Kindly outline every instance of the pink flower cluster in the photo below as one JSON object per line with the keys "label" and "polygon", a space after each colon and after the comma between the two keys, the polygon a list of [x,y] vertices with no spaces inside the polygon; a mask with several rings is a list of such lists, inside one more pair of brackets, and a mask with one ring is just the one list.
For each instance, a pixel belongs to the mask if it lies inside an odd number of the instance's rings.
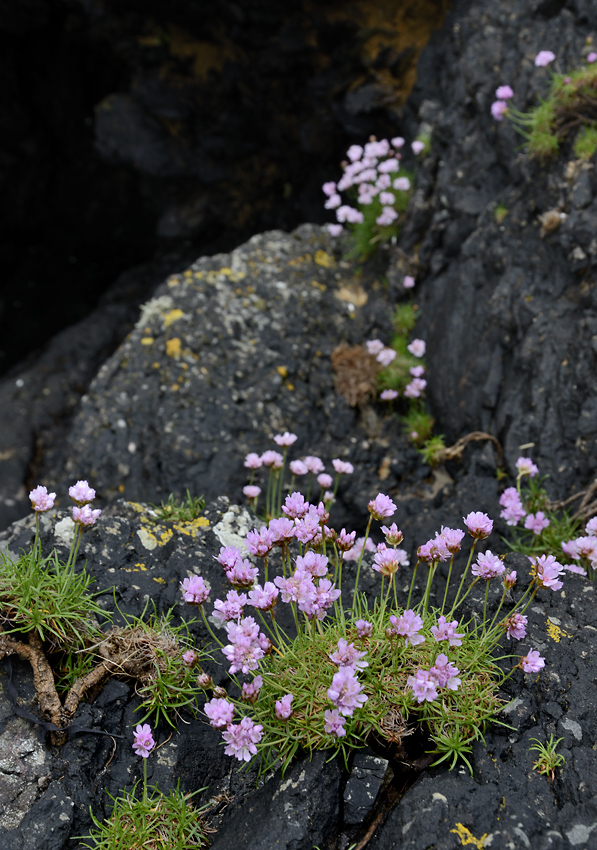
{"label": "pink flower cluster", "polygon": [[155,745],[155,741],[152,734],[152,730],[149,724],[139,725],[136,728],[134,734],[134,741],[132,746],[136,754],[137,755],[147,759]]}
{"label": "pink flower cluster", "polygon": [[260,632],[258,625],[252,617],[245,617],[238,622],[230,621],[226,622],[226,630],[229,643],[223,647],[222,652],[230,663],[229,673],[233,674],[241,670],[245,674],[258,668],[258,663],[271,649],[271,642],[267,636]]}
{"label": "pink flower cluster", "polygon": [[521,519],[526,516],[526,512],[523,506],[520,496],[516,487],[508,487],[501,495],[499,502],[503,509],[499,516],[504,519],[509,526],[516,526]]}
{"label": "pink flower cluster", "polygon": [[[73,510],[73,521],[81,527],[88,527],[94,525],[101,514],[101,509],[93,509],[87,504],[95,498],[95,490],[89,486],[87,481],[80,480],[69,488],[69,496],[77,503]],[[40,485],[30,491],[29,496],[33,510],[39,513],[46,512],[54,506],[56,493],[48,493],[47,488]]]}
{"label": "pink flower cluster", "polygon": [[436,532],[435,538],[428,541],[419,547],[417,551],[418,558],[429,563],[436,562],[443,562],[447,561],[460,550],[462,540],[465,534],[462,530],[442,526],[440,533]]}
{"label": "pink flower cluster", "polygon": [[407,609],[400,616],[390,615],[390,621],[391,625],[386,631],[387,637],[397,636],[405,639],[405,646],[415,646],[425,642],[425,637],[419,632],[423,627],[423,620],[413,609]]}
{"label": "pink flower cluster", "polygon": [[445,654],[441,653],[436,659],[434,664],[429,671],[421,669],[417,670],[414,676],[409,676],[406,683],[411,689],[419,703],[436,699],[438,695],[438,688],[446,687],[450,690],[456,691],[462,682],[458,676],[459,670],[454,664],[450,662]]}
{"label": "pink flower cluster", "polygon": [[[340,596],[340,590],[326,577],[328,557],[308,551],[304,557],[298,557],[296,563],[296,569],[290,578],[278,577],[274,579],[275,586],[280,590],[283,602],[296,602],[298,609],[310,619],[316,618],[321,621],[326,615],[327,611]],[[318,578],[317,584],[314,578]]]}
{"label": "pink flower cluster", "polygon": [[488,550],[484,553],[478,554],[476,561],[471,568],[471,573],[476,576],[486,580],[490,580],[495,577],[501,575],[505,572],[505,568],[501,559]]}
{"label": "pink flower cluster", "polygon": [[51,509],[54,505],[56,493],[48,493],[47,488],[41,485],[30,491],[29,496],[33,509],[37,512],[45,512]]}
{"label": "pink flower cluster", "polygon": [[564,587],[560,577],[566,569],[551,555],[543,555],[538,557],[534,557],[530,556],[529,559],[534,568],[535,578],[536,583],[540,586],[555,591]]}
{"label": "pink flower cluster", "polygon": [[[331,181],[324,184],[322,188],[327,198],[324,208],[336,211],[337,224],[328,225],[328,230],[334,237],[342,233],[342,224],[347,222],[355,224],[362,223],[364,219],[363,212],[359,209],[343,203],[340,193],[356,189],[358,197],[358,205],[362,207],[376,203],[378,208],[375,220],[380,227],[391,226],[399,217],[396,209],[397,193],[406,193],[411,189],[409,177],[400,174],[400,149],[404,144],[404,139],[398,136],[390,141],[386,139],[377,140],[373,135],[365,146],[352,145],[347,152],[349,162],[343,163],[344,173],[338,184]],[[413,142],[412,149],[416,156],[424,147],[423,142]]]}

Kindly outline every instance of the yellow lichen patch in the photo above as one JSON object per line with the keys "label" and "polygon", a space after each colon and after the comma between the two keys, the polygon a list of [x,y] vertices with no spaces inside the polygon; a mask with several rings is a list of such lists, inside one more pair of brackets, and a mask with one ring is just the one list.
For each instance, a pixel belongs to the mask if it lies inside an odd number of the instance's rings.
{"label": "yellow lichen patch", "polygon": [[287,390],[290,391],[294,391],[294,386],[291,382],[287,381],[286,381],[284,385]]}
{"label": "yellow lichen patch", "polygon": [[297,266],[309,262],[313,259],[311,254],[308,253],[304,255],[287,261],[289,266]]}
{"label": "yellow lichen patch", "polygon": [[125,490],[125,485],[121,483],[118,487],[118,489],[119,493],[123,493]]}
{"label": "yellow lichen patch", "polygon": [[135,564],[135,567],[142,571],[146,571],[147,568],[146,567],[144,563],[140,562]]}
{"label": "yellow lichen patch", "polygon": [[334,257],[330,255],[326,252],[320,249],[315,252],[314,259],[315,263],[325,268],[331,268],[335,265],[335,261]]}
{"label": "yellow lichen patch", "polygon": [[286,378],[288,374],[288,370],[287,367],[283,366],[279,366],[275,368],[278,373],[279,373],[282,378]]}
{"label": "yellow lichen patch", "polygon": [[461,839],[461,846],[472,844],[478,850],[484,850],[486,844],[487,834],[483,834],[481,838],[478,839],[473,836],[469,829],[460,823],[456,823],[456,828],[449,830],[457,835]]}
{"label": "yellow lichen patch", "polygon": [[210,524],[208,519],[204,517],[200,517],[188,522],[175,523],[173,527],[176,531],[187,536],[195,537],[199,529],[202,528],[209,527]]}
{"label": "yellow lichen patch", "polygon": [[548,618],[546,622],[546,630],[548,634],[555,642],[559,643],[562,637],[567,637],[571,636],[558,625],[554,623]]}
{"label": "yellow lichen patch", "polygon": [[153,337],[148,336],[146,337],[142,337],[140,341],[142,345],[147,346],[148,346],[152,345],[154,341]]}
{"label": "yellow lichen patch", "polygon": [[188,269],[183,273],[184,275],[184,277],[191,278],[189,277],[193,277],[193,271],[189,269]]}
{"label": "yellow lichen patch", "polygon": [[152,368],[155,369],[159,369],[161,364],[159,362],[155,362],[152,364]]}
{"label": "yellow lichen patch", "polygon": [[315,280],[311,280],[311,285],[316,288],[323,292],[327,289],[326,285],[320,282]]}
{"label": "yellow lichen patch", "polygon": [[245,272],[235,271],[228,267],[223,267],[218,270],[208,270],[195,272],[194,277],[199,280],[205,280],[207,283],[212,284],[216,282],[220,277],[228,278],[233,283],[237,283],[244,279],[246,276]]}
{"label": "yellow lichen patch", "polygon": [[168,278],[167,283],[167,284],[169,288],[172,288],[178,286],[180,282],[180,279],[176,277],[172,277]]}
{"label": "yellow lichen patch", "polygon": [[181,353],[181,340],[176,337],[166,341],[166,355],[176,359],[180,357]]}
{"label": "yellow lichen patch", "polygon": [[163,318],[164,324],[166,329],[170,327],[172,323],[180,319],[185,316],[184,312],[180,308],[175,308],[164,314]]}
{"label": "yellow lichen patch", "polygon": [[140,563],[136,564],[134,568],[129,568],[121,567],[120,569],[123,571],[130,572],[147,571],[147,569],[144,564]]}
{"label": "yellow lichen patch", "polygon": [[162,584],[166,584],[166,580],[164,578],[160,577],[153,577],[153,580],[158,583]]}
{"label": "yellow lichen patch", "polygon": [[158,545],[162,546],[169,542],[173,535],[172,529],[165,529],[161,534],[158,543]]}

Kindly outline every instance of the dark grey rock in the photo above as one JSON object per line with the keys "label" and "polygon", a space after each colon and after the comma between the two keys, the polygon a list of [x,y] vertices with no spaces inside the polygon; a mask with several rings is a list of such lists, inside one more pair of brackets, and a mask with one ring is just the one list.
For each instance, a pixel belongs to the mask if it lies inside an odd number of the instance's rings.
{"label": "dark grey rock", "polygon": [[362,823],[372,810],[386,774],[389,762],[370,751],[364,750],[355,753],[350,774],[345,786],[343,795],[344,807],[344,823],[350,826]]}

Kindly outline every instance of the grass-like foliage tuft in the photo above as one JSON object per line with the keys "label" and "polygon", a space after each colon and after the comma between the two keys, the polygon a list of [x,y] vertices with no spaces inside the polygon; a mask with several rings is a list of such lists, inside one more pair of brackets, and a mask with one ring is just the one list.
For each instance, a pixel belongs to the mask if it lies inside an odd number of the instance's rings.
{"label": "grass-like foliage tuft", "polygon": [[48,557],[42,557],[38,547],[34,546],[29,552],[25,552],[16,560],[0,552],[0,609],[4,632],[9,633],[26,633],[36,631],[40,639],[62,649],[71,650],[81,649],[91,643],[100,633],[94,617],[99,616],[105,620],[108,615],[94,600],[88,591],[93,580],[84,568],[77,574],[73,563],[62,563],[55,551]]}
{"label": "grass-like foliage tuft", "polygon": [[137,796],[138,782],[131,792],[112,799],[113,807],[109,818],[101,822],[90,812],[97,832],[86,837],[82,846],[91,850],[190,850],[208,846],[207,831],[201,815],[205,808],[196,809],[192,804],[193,794],[183,794],[178,787],[163,795],[157,788],[144,788],[142,796]]}
{"label": "grass-like foliage tuft", "polygon": [[173,494],[169,495],[167,500],[159,505],[153,504],[150,505],[158,519],[162,521],[190,522],[198,518],[205,508],[205,499],[202,497],[193,497],[187,488],[185,499],[177,500]]}
{"label": "grass-like foliage tuft", "polygon": [[554,737],[552,733],[549,738],[544,744],[536,738],[530,739],[536,743],[529,749],[536,752],[540,755],[533,764],[533,769],[553,781],[555,777],[555,770],[564,766],[565,762],[565,757],[561,754],[556,753],[557,745],[564,739],[560,738],[554,741]]}

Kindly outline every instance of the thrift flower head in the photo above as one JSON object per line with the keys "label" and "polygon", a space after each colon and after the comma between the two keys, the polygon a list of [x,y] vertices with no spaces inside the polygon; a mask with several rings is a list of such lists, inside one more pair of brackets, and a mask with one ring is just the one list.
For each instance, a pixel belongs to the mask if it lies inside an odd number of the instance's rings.
{"label": "thrift flower head", "polygon": [[77,504],[82,505],[90,502],[94,499],[96,494],[94,489],[90,487],[87,481],[81,480],[69,488],[69,495]]}
{"label": "thrift flower head", "polygon": [[585,530],[587,535],[590,536],[597,537],[597,516],[589,520],[586,526]]}
{"label": "thrift flower head", "polygon": [[155,745],[150,724],[145,724],[143,725],[139,724],[136,728],[134,734],[134,741],[132,745],[136,755],[147,758]]}
{"label": "thrift flower head", "polygon": [[215,698],[205,703],[204,710],[210,721],[210,725],[215,728],[222,728],[228,726],[232,721],[235,709],[233,704],[227,700],[222,698]]}
{"label": "thrift flower head", "polygon": [[495,93],[496,98],[500,100],[507,100],[513,97],[514,93],[512,89],[509,85],[503,85],[498,87]]}
{"label": "thrift flower head", "polygon": [[403,280],[403,287],[406,289],[411,289],[415,287],[415,281],[414,277],[407,275],[406,275]]}
{"label": "thrift flower head", "polygon": [[[400,191],[408,191],[412,185],[408,177],[399,177],[394,180],[392,185],[395,190]],[[410,288],[405,285],[405,288]]]}
{"label": "thrift flower head", "polygon": [[518,475],[522,477],[527,475],[531,477],[535,477],[538,472],[538,467],[534,464],[530,458],[519,457],[516,463],[516,467],[518,471]]}
{"label": "thrift flower head", "polygon": [[332,181],[328,181],[322,186],[322,190],[328,197],[333,195],[336,191],[336,183]]}
{"label": "thrift flower head", "polygon": [[309,471],[307,467],[302,460],[294,460],[290,462],[289,467],[293,475],[298,476],[306,475]]}
{"label": "thrift flower head", "polygon": [[206,585],[203,578],[196,575],[184,579],[180,584],[183,591],[183,597],[186,602],[190,604],[201,604],[209,598],[209,589]]}
{"label": "thrift flower head", "polygon": [[376,550],[375,544],[368,538],[357,538],[352,548],[344,552],[343,559],[348,561],[353,560],[357,560],[360,558],[363,548],[367,551],[372,552]]}
{"label": "thrift flower head", "polygon": [[390,348],[384,348],[379,353],[376,358],[379,363],[384,367],[386,367],[397,357],[397,353],[394,349]]}
{"label": "thrift flower head", "polygon": [[419,365],[410,368],[409,371],[412,377],[416,378],[420,378],[424,375],[426,370],[423,365]]}
{"label": "thrift flower head", "polygon": [[354,710],[361,707],[368,699],[367,695],[361,693],[363,687],[358,681],[353,669],[349,667],[342,667],[334,676],[330,687],[327,692],[328,699],[334,704],[342,715],[347,716],[352,716]]}
{"label": "thrift flower head", "polygon": [[552,51],[544,50],[539,52],[535,58],[534,62],[535,66],[540,67],[544,67],[550,64],[556,57]]}
{"label": "thrift flower head", "polygon": [[328,489],[332,486],[333,482],[332,478],[329,474],[325,473],[321,473],[321,474],[317,476],[317,481],[320,486],[324,489]]}
{"label": "thrift flower head", "polygon": [[449,623],[447,622],[446,617],[442,615],[438,620],[438,625],[431,627],[431,631],[434,638],[437,642],[444,640],[448,640],[450,646],[461,646],[462,644],[461,638],[464,636],[464,633],[457,633],[458,621],[455,620]]}
{"label": "thrift flower head", "polygon": [[373,340],[366,341],[366,346],[368,353],[374,356],[378,355],[384,348],[384,344],[378,339]]}
{"label": "thrift flower head", "polygon": [[445,541],[447,549],[451,554],[455,554],[460,550],[462,541],[465,535],[465,532],[459,529],[450,529],[452,528],[442,526],[440,535]]}
{"label": "thrift flower head", "polygon": [[214,606],[213,617],[223,622],[234,620],[239,620],[243,614],[243,608],[247,603],[247,594],[240,594],[235,590],[229,590],[225,601],[218,599],[214,602]]}
{"label": "thrift flower head", "polygon": [[73,508],[73,521],[81,525],[82,526],[89,527],[95,524],[101,513],[101,509],[91,509],[89,505],[87,504],[81,507],[75,506]]}
{"label": "thrift flower head", "polygon": [[346,735],[346,732],[344,728],[346,721],[344,717],[342,717],[337,709],[326,710],[324,714],[325,722],[324,730],[326,734],[333,734],[338,737],[342,737]]}
{"label": "thrift flower head", "polygon": [[395,148],[399,149],[403,147],[405,143],[405,139],[402,137],[397,136],[391,139],[391,143]]}
{"label": "thrift flower head", "polygon": [[384,534],[388,545],[393,546],[399,546],[403,539],[403,535],[402,531],[398,529],[395,523],[393,523],[389,528],[385,526],[381,526],[381,530]]}
{"label": "thrift flower head", "polygon": [[385,548],[378,551],[374,557],[373,569],[385,576],[393,576],[397,571],[401,565],[408,565],[409,561],[405,550],[390,548]]}
{"label": "thrift flower head", "polygon": [[330,223],[325,226],[332,237],[336,237],[340,236],[344,229],[341,224],[334,223]]}
{"label": "thrift flower head", "polygon": [[408,608],[403,614],[398,617],[391,615],[390,618],[391,628],[387,630],[389,635],[395,635],[399,637],[404,637],[406,646],[410,645],[415,646],[425,642],[425,637],[419,633],[423,626],[423,619],[413,610]]}
{"label": "thrift flower head", "polygon": [[356,531],[348,533],[343,527],[336,540],[336,544],[339,550],[343,552],[347,552],[353,548],[355,541],[356,535]]}
{"label": "thrift flower head", "polygon": [[321,458],[314,456],[308,456],[303,459],[306,466],[309,472],[316,475],[324,471],[325,468]]}
{"label": "thrift flower head", "polygon": [[528,514],[525,520],[524,527],[527,529],[532,530],[535,535],[540,535],[544,529],[548,527],[550,523],[549,519],[546,518],[543,511],[539,511],[535,514]]}
{"label": "thrift flower head", "polygon": [[56,493],[48,493],[46,486],[39,486],[29,492],[29,497],[31,501],[33,509],[37,512],[44,512],[50,510],[54,505],[54,501],[56,497]]}
{"label": "thrift flower head", "polygon": [[412,689],[418,703],[426,701],[434,701],[437,697],[437,681],[433,675],[428,671],[419,669],[414,676],[409,676],[407,680],[407,685]]}
{"label": "thrift flower head", "polygon": [[251,469],[256,469],[262,467],[262,460],[260,456],[256,453],[253,452],[246,455],[244,463],[244,467]]}
{"label": "thrift flower head", "polygon": [[199,655],[195,650],[189,649],[182,654],[182,660],[185,665],[191,667],[195,666],[199,660]]}
{"label": "thrift flower head", "polygon": [[338,642],[336,651],[328,656],[330,659],[341,668],[348,667],[355,671],[365,668],[369,666],[368,662],[361,660],[367,653],[364,651],[358,651],[355,647],[353,643],[349,644],[346,640],[341,638]]}
{"label": "thrift flower head", "polygon": [[271,582],[266,582],[262,588],[258,583],[248,594],[250,604],[260,610],[271,610],[276,603],[279,593],[275,585]]}
{"label": "thrift flower head", "polygon": [[502,121],[504,116],[508,110],[508,103],[504,100],[497,100],[492,103],[490,108],[491,114],[495,121]]}
{"label": "thrift flower head", "polygon": [[354,466],[349,462],[336,458],[332,460],[332,464],[336,473],[341,474],[352,474],[354,471]]}
{"label": "thrift flower head", "polygon": [[416,140],[412,142],[411,146],[413,153],[417,156],[424,150],[425,146],[424,141]]}
{"label": "thrift flower head", "polygon": [[375,519],[379,520],[391,517],[396,511],[396,506],[390,498],[386,495],[379,493],[374,500],[371,500],[368,505],[368,510]]}
{"label": "thrift flower head", "polygon": [[263,682],[262,676],[258,675],[249,683],[245,682],[242,686],[241,696],[244,701],[251,703],[253,703],[257,701]]}
{"label": "thrift flower head", "polygon": [[274,436],[274,440],[278,446],[288,447],[294,444],[297,439],[297,435],[286,431],[282,434],[278,434]]}
{"label": "thrift flower head", "polygon": [[273,450],[267,450],[261,457],[261,461],[264,466],[270,467],[275,470],[281,469],[283,465],[283,456],[277,452]]}
{"label": "thrift flower head", "polygon": [[507,639],[513,638],[516,640],[522,640],[526,635],[526,628],[528,621],[527,616],[518,613],[514,613],[505,621],[506,633]]}
{"label": "thrift flower head", "polygon": [[243,493],[247,498],[252,499],[258,498],[261,492],[261,487],[254,485],[246,485],[243,489]]}
{"label": "thrift flower head", "polygon": [[527,655],[521,658],[520,666],[521,666],[525,673],[532,673],[539,672],[545,665],[545,660],[540,655],[538,651],[531,649]]}
{"label": "thrift flower head", "polygon": [[486,580],[490,580],[495,577],[502,574],[505,570],[503,563],[499,557],[495,555],[488,549],[487,552],[478,554],[476,562],[472,565],[471,570],[472,574]]}
{"label": "thrift flower head", "polygon": [[463,518],[465,524],[471,536],[477,539],[483,539],[489,536],[493,529],[493,522],[485,513],[479,512],[472,512]]}
{"label": "thrift flower head", "polygon": [[458,676],[459,670],[455,665],[450,662],[445,654],[441,653],[437,657],[434,664],[430,670],[430,674],[440,688],[448,687],[448,689],[456,691],[461,683],[461,679]]}
{"label": "thrift flower head", "polygon": [[350,146],[347,152],[347,156],[352,163],[359,160],[363,154],[363,150],[362,146],[354,144]]}
{"label": "thrift flower head", "polygon": [[517,571],[512,571],[504,575],[504,585],[506,589],[512,588],[516,585],[517,579]]}
{"label": "thrift flower head", "polygon": [[586,59],[587,63],[591,64],[594,63],[597,59],[597,53],[593,51],[587,55]]}
{"label": "thrift flower head", "polygon": [[252,755],[257,753],[256,745],[261,740],[263,727],[253,722],[249,717],[244,717],[239,724],[229,724],[227,728],[223,733],[223,737],[228,746],[225,748],[225,754],[236,757],[240,761],[250,761]]}
{"label": "thrift flower head", "polygon": [[371,636],[373,631],[373,626],[370,622],[363,619],[359,619],[354,623],[358,636],[362,638],[365,637]]}
{"label": "thrift flower head", "polygon": [[424,340],[418,339],[414,339],[407,347],[408,351],[414,356],[419,358],[425,355],[426,348],[426,344]]}
{"label": "thrift flower head", "polygon": [[284,720],[289,719],[292,714],[291,704],[293,700],[293,694],[288,693],[280,700],[276,701],[275,706],[275,712],[277,717]]}
{"label": "thrift flower head", "polygon": [[564,584],[558,579],[564,571],[564,567],[551,555],[543,555],[537,558],[531,557],[529,559],[535,568],[535,581],[541,586],[555,591],[561,589]]}
{"label": "thrift flower head", "polygon": [[387,389],[382,391],[380,395],[380,399],[386,401],[392,401],[397,398],[399,394],[396,390],[391,389]]}
{"label": "thrift flower head", "polygon": [[520,520],[526,515],[519,493],[515,487],[508,487],[500,497],[500,504],[503,508],[500,514],[501,518],[505,519],[508,525],[513,526],[517,525]]}
{"label": "thrift flower head", "polygon": [[426,379],[419,378],[415,378],[404,388],[404,396],[408,398],[419,398],[426,387],[427,383]]}

